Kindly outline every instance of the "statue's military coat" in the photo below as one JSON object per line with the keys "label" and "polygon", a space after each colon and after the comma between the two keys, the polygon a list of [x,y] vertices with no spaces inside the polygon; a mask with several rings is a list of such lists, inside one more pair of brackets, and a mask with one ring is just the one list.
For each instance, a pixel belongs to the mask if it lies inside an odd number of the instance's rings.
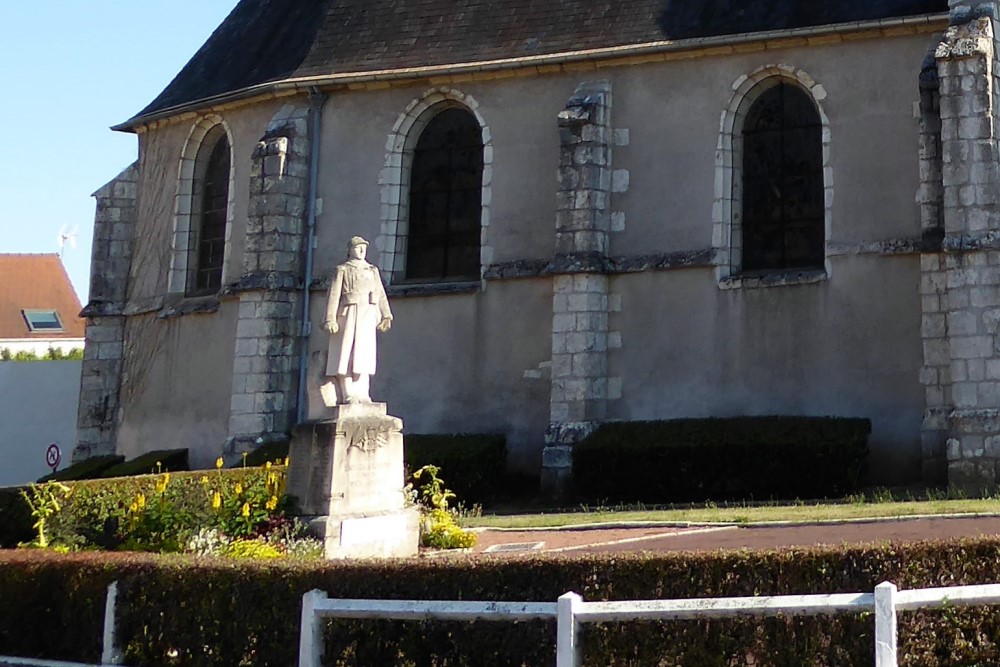
{"label": "statue's military coat", "polygon": [[376,368],[376,328],[383,319],[392,317],[385,291],[377,268],[364,260],[352,259],[338,266],[330,288],[327,310],[327,320],[338,324],[339,332],[330,336],[327,369],[327,376],[346,375],[374,375]]}

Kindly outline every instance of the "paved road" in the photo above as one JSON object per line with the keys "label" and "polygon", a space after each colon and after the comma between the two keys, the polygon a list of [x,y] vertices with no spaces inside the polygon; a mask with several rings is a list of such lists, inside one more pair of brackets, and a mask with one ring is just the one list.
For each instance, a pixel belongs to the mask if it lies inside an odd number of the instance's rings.
{"label": "paved road", "polygon": [[1000,535],[1000,517],[971,517],[967,518],[939,518],[789,526],[719,527],[693,528],[628,528],[510,532],[488,531],[481,533],[476,552],[515,555],[546,553],[589,553],[739,549],[765,549],[786,547],[875,543],[893,541],[913,541],[989,535]]}

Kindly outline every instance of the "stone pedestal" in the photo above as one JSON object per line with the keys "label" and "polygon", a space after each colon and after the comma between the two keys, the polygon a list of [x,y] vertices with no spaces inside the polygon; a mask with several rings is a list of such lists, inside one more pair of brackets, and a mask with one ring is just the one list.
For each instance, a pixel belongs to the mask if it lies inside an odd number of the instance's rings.
{"label": "stone pedestal", "polygon": [[311,531],[324,541],[326,558],[402,557],[416,555],[419,541],[419,511],[414,507],[406,507],[403,494],[404,478],[401,420],[387,415],[385,403],[339,405],[332,409],[332,418],[300,425],[295,429],[290,449],[290,466],[288,474],[288,493],[297,498],[302,518],[309,522]]}

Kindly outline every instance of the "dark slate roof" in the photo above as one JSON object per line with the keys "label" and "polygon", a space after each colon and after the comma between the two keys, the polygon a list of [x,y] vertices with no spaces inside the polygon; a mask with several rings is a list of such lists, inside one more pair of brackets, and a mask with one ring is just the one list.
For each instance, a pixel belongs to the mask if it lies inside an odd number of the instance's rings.
{"label": "dark slate roof", "polygon": [[242,0],[169,86],[133,120],[253,86],[295,78],[482,61],[656,42],[948,12],[947,0]]}

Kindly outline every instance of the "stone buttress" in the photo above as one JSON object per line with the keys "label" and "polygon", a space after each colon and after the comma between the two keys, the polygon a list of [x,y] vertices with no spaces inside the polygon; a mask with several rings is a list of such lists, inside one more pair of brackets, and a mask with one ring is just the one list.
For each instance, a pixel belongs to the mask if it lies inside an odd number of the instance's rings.
{"label": "stone buttress", "polygon": [[611,85],[608,81],[581,83],[558,118],[560,145],[560,163],[558,173],[555,256],[546,271],[553,274],[552,374],[550,402],[550,423],[546,433],[543,455],[542,485],[547,493],[561,496],[571,478],[572,446],[591,433],[606,416],[608,393],[609,243],[612,167]]}
{"label": "stone buttress", "polygon": [[137,211],[138,163],[134,163],[94,194],[96,209],[91,265],[89,302],[81,314],[87,318],[77,425],[77,440],[71,460],[77,462],[94,456],[115,454],[122,369],[125,323],[124,312],[133,253]]}
{"label": "stone buttress", "polygon": [[287,105],[272,119],[252,156],[245,256],[242,277],[227,289],[239,297],[239,305],[227,450],[230,454],[249,450],[272,439],[285,439],[294,424],[296,404],[298,357],[305,222],[309,183],[309,155],[310,147],[308,107]]}
{"label": "stone buttress", "polygon": [[920,376],[927,390],[923,431],[924,474],[927,481],[942,481],[945,472],[951,488],[973,494],[995,491],[1000,465],[1000,271],[1000,171],[998,167],[998,66],[995,30],[996,2],[951,2],[951,23],[921,76],[921,189],[919,194],[924,240],[921,267],[922,332],[925,362]]}

